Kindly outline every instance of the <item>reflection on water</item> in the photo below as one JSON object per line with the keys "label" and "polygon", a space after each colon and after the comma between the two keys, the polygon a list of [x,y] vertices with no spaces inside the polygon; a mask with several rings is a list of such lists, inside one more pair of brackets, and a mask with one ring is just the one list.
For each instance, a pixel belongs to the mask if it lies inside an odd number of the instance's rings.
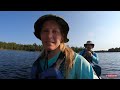
{"label": "reflection on water", "polygon": [[[5,50],[0,50],[0,79],[30,79],[30,75],[31,69],[33,63],[37,58],[39,56],[40,52],[35,52],[21,51]],[[99,63],[102,69],[102,73],[101,77],[105,79],[120,79],[120,57],[119,52],[108,52],[110,53],[106,52],[108,53],[98,53],[99,59]]]}

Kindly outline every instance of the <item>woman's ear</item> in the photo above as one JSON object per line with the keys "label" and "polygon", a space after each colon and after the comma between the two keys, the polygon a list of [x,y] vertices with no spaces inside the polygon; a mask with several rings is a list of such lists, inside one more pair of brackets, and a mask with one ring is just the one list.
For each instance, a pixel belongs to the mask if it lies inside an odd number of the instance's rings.
{"label": "woman's ear", "polygon": [[64,41],[64,39],[62,35],[61,42],[62,44]]}
{"label": "woman's ear", "polygon": [[61,39],[61,43],[63,43],[63,39]]}

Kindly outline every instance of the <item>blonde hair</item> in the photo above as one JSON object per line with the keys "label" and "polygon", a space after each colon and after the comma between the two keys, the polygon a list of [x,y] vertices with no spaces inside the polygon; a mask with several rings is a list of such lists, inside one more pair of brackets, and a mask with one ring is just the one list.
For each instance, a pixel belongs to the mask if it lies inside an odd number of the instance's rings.
{"label": "blonde hair", "polygon": [[74,55],[74,51],[72,49],[65,45],[65,43],[61,43],[60,46],[60,50],[64,53],[66,58],[64,66],[65,70],[65,78],[67,78],[70,70],[73,66]]}
{"label": "blonde hair", "polygon": [[[65,78],[67,78],[70,70],[73,66],[74,55],[74,51],[69,47],[64,44],[66,43],[61,43],[60,46],[60,51],[64,53],[66,58],[65,60],[64,69],[64,74]],[[44,48],[41,53],[40,58],[41,60],[45,58],[46,56]]]}

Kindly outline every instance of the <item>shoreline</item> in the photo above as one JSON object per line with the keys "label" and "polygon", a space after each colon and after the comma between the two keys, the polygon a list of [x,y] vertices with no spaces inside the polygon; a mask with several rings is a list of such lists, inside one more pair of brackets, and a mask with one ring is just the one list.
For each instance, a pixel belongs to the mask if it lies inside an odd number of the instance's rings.
{"label": "shoreline", "polygon": [[[120,51],[94,51],[94,52],[99,53],[103,52],[101,53],[108,52],[120,52]],[[3,49],[0,48],[0,50],[11,50],[13,49],[5,49],[1,48]],[[26,51],[28,50],[12,50],[14,51]],[[42,51],[27,51],[29,52],[40,52]]]}
{"label": "shoreline", "polygon": [[7,51],[5,50],[11,51],[9,50],[14,51],[22,51],[33,52],[42,52],[40,51],[32,51],[22,50],[18,50],[6,49],[0,49],[0,50],[4,50]]}
{"label": "shoreline", "polygon": [[98,53],[103,52],[103,53],[106,52],[120,52],[120,51],[93,51]]}

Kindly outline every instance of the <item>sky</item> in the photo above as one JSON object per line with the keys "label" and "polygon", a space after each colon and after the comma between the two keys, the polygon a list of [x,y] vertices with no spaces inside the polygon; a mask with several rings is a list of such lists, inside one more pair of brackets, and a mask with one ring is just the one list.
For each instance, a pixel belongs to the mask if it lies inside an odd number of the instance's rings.
{"label": "sky", "polygon": [[0,41],[5,42],[14,42],[18,44],[31,44],[35,43],[39,45],[42,45],[41,41],[35,37],[33,33],[34,31],[34,24],[37,19],[41,16],[47,14],[52,14],[57,15],[65,19],[66,21],[69,25],[70,29],[68,34],[69,42],[67,43],[66,44],[70,46],[79,47],[83,47],[85,43],[89,40],[91,40],[95,45],[96,46],[92,49],[95,50],[107,50],[111,48],[113,48],[120,47],[120,11],[0,11]]}

